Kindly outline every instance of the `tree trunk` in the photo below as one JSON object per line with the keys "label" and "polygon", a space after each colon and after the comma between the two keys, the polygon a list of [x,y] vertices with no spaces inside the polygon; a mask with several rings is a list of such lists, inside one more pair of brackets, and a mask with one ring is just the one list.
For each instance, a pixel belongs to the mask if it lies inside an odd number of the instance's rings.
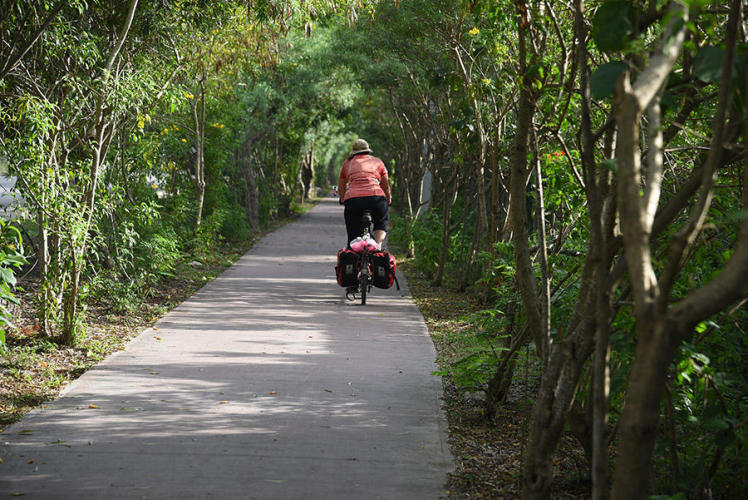
{"label": "tree trunk", "polygon": [[195,182],[198,193],[196,221],[196,232],[202,224],[204,202],[206,186],[205,176],[204,159],[205,121],[205,81],[206,75],[204,70],[199,77],[199,103],[194,103],[192,107],[195,130],[196,149]]}
{"label": "tree trunk", "polygon": [[84,201],[85,211],[83,215],[84,222],[79,239],[73,233],[66,236],[70,242],[71,248],[72,267],[70,288],[64,297],[62,342],[66,345],[74,345],[76,338],[77,308],[80,290],[80,277],[84,264],[85,253],[88,242],[89,232],[93,221],[98,184],[101,167],[107,154],[113,137],[116,132],[116,123],[104,108],[109,95],[108,88],[115,62],[127,37],[134,18],[139,0],[131,0],[127,15],[114,47],[109,55],[105,69],[101,90],[97,101],[94,122],[96,133],[94,150],[91,160],[90,175]]}
{"label": "tree trunk", "polygon": [[[439,260],[436,271],[436,275],[433,281],[433,286],[439,286],[442,284],[449,247],[449,241],[451,233],[450,227],[451,223],[451,211],[457,195],[457,190],[456,186],[452,190],[452,182],[448,181],[444,183],[444,195],[442,211],[442,234]],[[456,176],[454,181],[456,183]]]}
{"label": "tree trunk", "polygon": [[258,231],[260,226],[259,217],[259,193],[257,179],[257,175],[254,168],[254,164],[253,160],[254,156],[253,145],[257,137],[248,136],[238,154],[236,160],[245,182],[245,204],[247,211],[247,222],[252,231]]}
{"label": "tree trunk", "polygon": [[580,375],[593,347],[592,332],[594,325],[592,320],[585,320],[573,334],[554,344],[544,373],[533,410],[523,460],[522,496],[526,499],[543,499],[550,498],[550,486],[552,479],[552,457],[565,426],[568,414],[575,397]]}
{"label": "tree trunk", "polygon": [[247,179],[247,204],[249,223],[251,229],[256,232],[260,230],[259,203],[259,189],[257,181],[257,176],[253,165],[252,154],[251,152],[246,159],[247,165],[246,177]]}
{"label": "tree trunk", "polygon": [[475,171],[475,185],[477,204],[477,218],[474,230],[473,244],[468,259],[467,272],[463,274],[460,283],[460,288],[464,289],[473,279],[476,273],[475,262],[479,252],[485,249],[485,243],[490,237],[488,230],[485,184],[485,172],[487,157],[488,140],[483,123],[481,107],[471,81],[471,73],[464,64],[459,47],[455,47],[454,50],[464,83],[467,96],[470,101],[473,111],[480,144],[478,161]]}
{"label": "tree trunk", "polygon": [[491,201],[491,215],[489,232],[488,236],[489,248],[492,253],[493,248],[498,239],[499,231],[499,178],[500,172],[498,164],[498,151],[500,136],[500,123],[497,128],[495,143],[491,149],[491,168],[492,174],[490,187]]}
{"label": "tree trunk", "polygon": [[315,168],[314,164],[315,160],[315,142],[313,138],[312,141],[309,152],[305,153],[302,165],[301,180],[303,184],[303,201],[310,200],[314,194],[314,186]]}
{"label": "tree trunk", "polygon": [[[642,200],[637,190],[635,198],[623,200],[626,210],[622,212],[622,229],[636,316],[637,347],[629,381],[626,401],[619,424],[620,445],[613,485],[612,496],[613,500],[643,498],[648,494],[653,449],[660,415],[660,403],[664,390],[669,366],[679,346],[698,323],[719,312],[744,295],[748,272],[748,221],[741,222],[735,249],[721,273],[671,306],[669,302],[671,287],[687,253],[701,227],[710,203],[714,175],[721,151],[728,104],[733,99],[730,87],[738,28],[742,18],[743,0],[733,0],[728,20],[728,30],[720,84],[719,101],[713,122],[713,134],[697,200],[693,207],[689,221],[673,240],[666,265],[659,282],[652,282],[653,269],[647,266],[651,259],[648,235],[652,232],[654,217],[652,207],[656,205],[650,197],[659,197],[659,190],[650,186],[657,183],[649,172],[647,189]],[[648,67],[631,88],[625,76],[616,92],[622,94],[627,113],[617,114],[617,120],[623,127],[630,126],[631,115],[649,105],[655,94],[642,92],[651,81],[648,77],[640,87],[638,81],[652,73]],[[627,138],[624,149],[617,148],[619,160],[619,187],[621,193],[634,192],[632,184],[641,185],[636,147],[638,136]],[[650,68],[663,61],[673,48],[680,50],[677,43],[665,40],[660,58],[653,57]],[[662,146],[659,142],[650,145],[651,155],[662,156]],[[743,188],[743,209],[748,208],[748,191]],[[744,183],[748,180],[748,168],[744,168]],[[744,116],[748,109],[744,99]],[[744,166],[748,167],[748,159],[744,159]],[[683,8],[683,18],[688,12]]]}
{"label": "tree trunk", "polygon": [[[517,125],[512,151],[511,160],[510,195],[510,211],[517,281],[529,328],[539,354],[544,363],[547,358],[548,337],[543,326],[536,282],[530,256],[529,236],[527,226],[528,217],[526,205],[526,183],[528,178],[527,161],[533,116],[535,112],[535,103],[531,95],[528,85],[523,85],[520,92],[518,108]],[[526,73],[526,33],[529,29],[529,18],[526,25],[521,22],[519,28],[519,54],[520,74]]]}
{"label": "tree trunk", "polygon": [[[540,304],[541,308],[542,330],[541,334],[544,339],[550,339],[549,335],[551,327],[551,279],[548,258],[545,215],[545,207],[541,163],[539,156],[536,133],[532,124],[533,148],[535,167],[537,204],[538,252],[542,286],[541,291],[541,300]],[[547,351],[548,345],[547,343],[542,347]]]}
{"label": "tree trunk", "polygon": [[637,328],[638,332],[634,363],[629,378],[627,391],[628,395],[618,429],[619,441],[619,449],[612,495],[614,500],[646,498],[649,492],[651,469],[651,458],[658,433],[657,421],[668,368],[676,347],[669,339],[671,326],[652,318],[652,321]]}
{"label": "tree trunk", "polygon": [[64,295],[63,300],[63,323],[64,327],[61,338],[61,344],[68,346],[75,346],[77,330],[76,332],[78,298],[80,286],[81,262],[81,258],[77,256],[74,248],[70,248],[71,252],[70,258],[72,267],[69,288]]}
{"label": "tree trunk", "polygon": [[37,255],[40,273],[41,293],[38,315],[40,334],[45,337],[49,337],[53,334],[49,319],[50,314],[49,307],[52,299],[49,287],[44,285],[48,282],[49,265],[50,261],[48,224],[45,217],[46,208],[44,201],[44,194],[42,194],[41,204],[37,209],[37,215],[39,227],[39,244],[37,248]]}

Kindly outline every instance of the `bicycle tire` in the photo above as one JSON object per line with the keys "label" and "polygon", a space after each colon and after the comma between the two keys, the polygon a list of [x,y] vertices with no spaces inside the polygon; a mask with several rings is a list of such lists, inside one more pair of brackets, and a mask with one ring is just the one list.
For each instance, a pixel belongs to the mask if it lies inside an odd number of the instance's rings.
{"label": "bicycle tire", "polygon": [[361,295],[361,304],[364,305],[366,304],[367,295],[368,287],[368,275],[362,273],[359,280],[359,287]]}

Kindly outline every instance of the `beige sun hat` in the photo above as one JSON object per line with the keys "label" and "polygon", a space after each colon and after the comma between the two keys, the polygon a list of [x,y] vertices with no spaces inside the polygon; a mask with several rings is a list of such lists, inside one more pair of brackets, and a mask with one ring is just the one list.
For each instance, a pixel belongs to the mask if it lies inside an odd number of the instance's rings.
{"label": "beige sun hat", "polygon": [[354,141],[352,145],[351,152],[351,156],[359,153],[370,153],[372,152],[367,142],[363,139],[358,138]]}

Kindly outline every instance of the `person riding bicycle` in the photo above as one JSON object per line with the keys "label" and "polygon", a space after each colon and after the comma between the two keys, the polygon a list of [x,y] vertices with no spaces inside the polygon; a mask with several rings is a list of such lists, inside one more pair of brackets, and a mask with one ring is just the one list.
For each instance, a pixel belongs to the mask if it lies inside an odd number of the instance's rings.
{"label": "person riding bicycle", "polygon": [[365,210],[371,211],[374,231],[373,236],[380,248],[387,234],[388,216],[388,208],[391,203],[391,195],[387,171],[382,161],[373,155],[368,143],[362,139],[358,139],[353,142],[350,154],[343,164],[340,174],[338,186],[338,192],[340,203],[345,205],[344,215],[348,239],[348,244],[357,237],[361,235],[361,218]]}

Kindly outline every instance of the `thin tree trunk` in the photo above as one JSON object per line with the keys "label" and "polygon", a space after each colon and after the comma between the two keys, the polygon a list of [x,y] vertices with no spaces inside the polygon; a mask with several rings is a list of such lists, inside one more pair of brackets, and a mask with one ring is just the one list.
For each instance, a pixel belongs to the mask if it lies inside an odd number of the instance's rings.
{"label": "thin tree trunk", "polygon": [[77,308],[80,290],[80,279],[90,228],[93,220],[96,195],[101,166],[106,156],[113,137],[116,131],[116,125],[113,119],[107,123],[104,109],[105,103],[108,98],[108,87],[114,65],[128,35],[138,4],[138,0],[131,0],[126,18],[103,72],[103,79],[101,91],[97,101],[95,117],[96,140],[91,163],[88,185],[85,197],[85,203],[84,226],[81,230],[80,240],[76,241],[74,235],[69,235],[71,248],[70,256],[73,260],[70,278],[71,282],[64,298],[62,342],[66,345],[74,345],[76,338]]}
{"label": "thin tree trunk", "polygon": [[[44,21],[32,36],[22,44],[15,56],[9,55],[0,69],[0,80],[2,80],[23,58],[36,43],[47,28],[65,5],[67,4],[68,0],[59,0],[49,11]],[[11,50],[16,47],[10,46]]]}
{"label": "thin tree trunk", "polygon": [[591,123],[588,56],[587,49],[587,29],[584,19],[584,0],[575,0],[575,30],[578,42],[578,62],[583,99],[582,104],[581,129],[582,150],[581,159],[585,177],[583,185],[587,193],[590,208],[591,238],[590,252],[594,255],[597,276],[596,285],[594,347],[595,351],[592,369],[592,423],[591,450],[593,487],[592,498],[596,500],[605,500],[608,496],[608,470],[609,466],[608,445],[609,365],[609,333],[611,316],[610,303],[609,271],[611,259],[608,249],[607,241],[609,229],[606,225],[605,210],[607,188],[610,176],[604,169],[598,174],[595,166],[594,149],[595,145],[591,129]]}
{"label": "thin tree trunk", "polygon": [[[43,193],[40,202],[42,203],[37,209],[38,211],[37,216],[39,227],[39,244],[37,248],[37,255],[40,272],[40,282],[42,285],[38,317],[39,321],[40,333],[45,337],[49,337],[53,334],[49,320],[49,305],[51,300],[49,287],[44,285],[48,282],[49,267],[50,261],[48,224],[45,213],[46,209],[44,205],[45,197]],[[44,172],[41,177],[44,178]]]}
{"label": "thin tree trunk", "polygon": [[542,284],[541,293],[541,309],[542,327],[541,336],[546,342],[542,349],[547,352],[549,337],[551,326],[551,282],[548,258],[546,230],[544,196],[541,163],[539,156],[537,141],[537,137],[533,125],[532,129],[535,169],[536,178],[537,210],[538,237],[539,251],[539,263],[541,270],[541,280]]}
{"label": "thin tree trunk", "polygon": [[478,207],[473,244],[468,260],[468,267],[461,284],[462,289],[473,277],[475,273],[474,264],[478,253],[485,249],[485,241],[489,238],[488,231],[485,185],[485,170],[487,158],[487,150],[488,142],[483,123],[481,108],[471,81],[471,72],[467,69],[461,56],[459,46],[454,49],[464,82],[466,92],[471,104],[475,118],[475,122],[480,144],[478,163],[475,173],[477,203]]}
{"label": "thin tree trunk", "polygon": [[199,82],[200,92],[199,103],[194,103],[192,107],[193,113],[193,119],[195,126],[196,152],[195,181],[198,192],[196,223],[196,231],[201,226],[203,215],[203,210],[206,186],[204,160],[205,120],[205,80],[206,76],[205,71],[202,71]]}
{"label": "thin tree trunk", "polygon": [[237,162],[239,165],[245,181],[245,202],[247,210],[247,222],[252,231],[258,231],[260,226],[259,217],[259,193],[257,181],[257,175],[254,168],[253,157],[254,159],[253,144],[258,137],[253,137],[249,136],[245,141]]}
{"label": "thin tree trunk", "polygon": [[[522,497],[526,499],[544,499],[550,497],[550,486],[552,479],[552,457],[565,426],[583,368],[593,348],[593,339],[594,319],[585,319],[571,335],[552,345],[551,354],[544,372],[533,409],[528,436],[523,457]],[[593,307],[588,298],[586,310],[590,312]]]}
{"label": "thin tree trunk", "polygon": [[247,157],[248,167],[247,175],[248,185],[248,208],[249,224],[251,229],[256,232],[260,230],[259,201],[259,189],[257,181],[257,176],[253,164],[253,156],[251,152]]}
{"label": "thin tree trunk", "polygon": [[[528,217],[526,205],[526,184],[528,177],[527,160],[533,116],[535,112],[535,104],[527,84],[523,85],[520,93],[518,109],[517,124],[511,158],[510,194],[511,198],[510,208],[514,247],[513,247],[518,285],[529,327],[539,355],[546,363],[548,337],[543,335],[544,330],[535,277],[530,256],[529,236],[527,226]],[[529,28],[529,19],[521,21],[519,27],[519,54],[520,74],[525,74],[527,66],[526,56],[527,32]]]}
{"label": "thin tree trunk", "polygon": [[453,188],[452,184],[457,182],[455,174],[454,181],[448,181],[444,183],[444,195],[442,211],[442,234],[439,260],[435,277],[433,281],[433,286],[439,286],[442,284],[449,247],[449,239],[451,235],[451,218],[452,206],[456,200],[457,190],[457,185]]}

